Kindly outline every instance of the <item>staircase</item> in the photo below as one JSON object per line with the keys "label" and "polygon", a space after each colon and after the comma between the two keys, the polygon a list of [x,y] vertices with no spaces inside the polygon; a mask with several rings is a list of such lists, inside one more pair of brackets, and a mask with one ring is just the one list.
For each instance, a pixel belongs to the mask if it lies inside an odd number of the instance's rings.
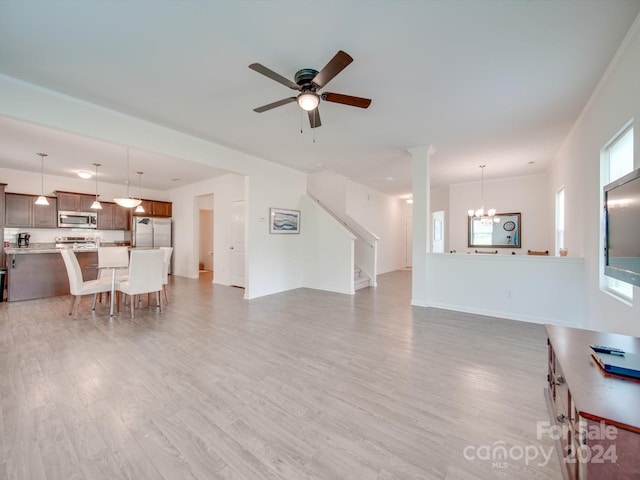
{"label": "staircase", "polygon": [[358,290],[369,286],[369,278],[364,275],[361,270],[357,265],[354,265],[354,290]]}

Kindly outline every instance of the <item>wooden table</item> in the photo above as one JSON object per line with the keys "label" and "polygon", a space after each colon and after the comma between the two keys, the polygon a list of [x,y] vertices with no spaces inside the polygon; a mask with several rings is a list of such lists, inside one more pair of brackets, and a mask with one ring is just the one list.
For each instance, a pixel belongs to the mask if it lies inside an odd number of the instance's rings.
{"label": "wooden table", "polygon": [[640,354],[640,338],[551,325],[546,325],[549,346],[548,359],[548,385],[547,396],[553,422],[561,433],[557,444],[567,479],[640,479],[640,380],[605,373],[592,357],[589,345],[594,344],[620,348],[626,352]]}

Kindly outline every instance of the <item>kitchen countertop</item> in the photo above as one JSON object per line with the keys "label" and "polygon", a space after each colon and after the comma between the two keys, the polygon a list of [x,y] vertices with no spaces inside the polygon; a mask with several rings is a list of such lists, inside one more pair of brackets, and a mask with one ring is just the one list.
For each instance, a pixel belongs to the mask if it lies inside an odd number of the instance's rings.
{"label": "kitchen countertop", "polygon": [[[8,255],[23,254],[36,254],[55,253],[59,253],[62,248],[56,248],[55,246],[43,244],[44,245],[37,245],[26,247],[4,247],[4,253]],[[97,252],[97,248],[84,248],[81,247],[77,248],[73,248],[74,252]],[[102,243],[101,246],[130,246],[119,243]]]}

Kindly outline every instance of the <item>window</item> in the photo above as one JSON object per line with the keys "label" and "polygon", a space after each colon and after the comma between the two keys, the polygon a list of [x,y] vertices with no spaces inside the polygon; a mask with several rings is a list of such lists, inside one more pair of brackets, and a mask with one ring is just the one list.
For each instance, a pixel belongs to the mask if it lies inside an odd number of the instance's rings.
{"label": "window", "polygon": [[[601,181],[600,198],[602,203],[602,187],[634,170],[634,144],[633,127],[630,126],[626,128],[609,143],[602,152],[601,159],[602,166],[601,171]],[[632,285],[604,275],[604,263],[601,255],[600,281],[602,289],[626,300],[632,300],[633,296],[633,287]],[[600,238],[604,239],[604,220],[602,217],[603,208],[601,208],[601,233]],[[601,244],[601,253],[605,246]]]}
{"label": "window", "polygon": [[555,231],[556,238],[555,245],[555,251],[556,255],[559,255],[560,249],[566,249],[564,231],[565,233],[565,224],[564,220],[565,216],[565,191],[563,186],[556,194],[556,203],[555,220],[556,218]]}

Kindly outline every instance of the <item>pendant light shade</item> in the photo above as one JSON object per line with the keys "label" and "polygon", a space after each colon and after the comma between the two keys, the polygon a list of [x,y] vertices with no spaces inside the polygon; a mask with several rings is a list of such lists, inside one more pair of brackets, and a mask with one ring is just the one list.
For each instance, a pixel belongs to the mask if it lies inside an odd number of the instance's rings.
{"label": "pendant light shade", "polygon": [[[138,174],[139,180],[139,195],[138,199],[142,202],[141,197],[141,177],[144,172],[139,171],[135,172]],[[136,207],[135,212],[138,213],[145,213],[144,206],[143,208],[142,203],[141,203]]]}
{"label": "pendant light shade", "polygon": [[132,208],[136,207],[141,204],[141,200],[131,197],[129,193],[130,180],[129,179],[129,148],[127,148],[127,169],[126,192],[126,197],[114,198],[114,202],[120,206],[126,208]]}
{"label": "pendant light shade", "polygon": [[48,154],[44,153],[37,153],[37,155],[41,157],[41,195],[36,199],[35,204],[38,205],[49,205],[49,203],[47,199],[44,195],[44,189],[43,185],[44,179],[44,157],[48,156]]}
{"label": "pendant light shade", "polygon": [[102,165],[98,163],[92,163],[95,167],[95,177],[96,187],[95,200],[90,207],[91,209],[100,210],[103,208],[98,200],[98,167]]}

